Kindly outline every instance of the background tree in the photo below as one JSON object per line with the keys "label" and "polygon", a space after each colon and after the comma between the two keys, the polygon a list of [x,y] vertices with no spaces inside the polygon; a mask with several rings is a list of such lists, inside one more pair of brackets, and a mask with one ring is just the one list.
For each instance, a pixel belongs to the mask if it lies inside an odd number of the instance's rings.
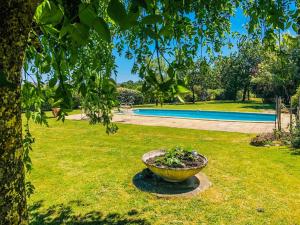
{"label": "background tree", "polygon": [[209,62],[208,62],[205,57],[204,59],[200,59],[191,65],[189,69],[184,72],[183,72],[182,76],[186,79],[187,85],[192,94],[192,102],[195,103],[197,97],[197,93],[199,95],[204,94],[204,96],[206,91],[211,87],[213,82],[214,82],[214,78],[211,72],[211,70]]}
{"label": "background tree", "polygon": [[253,77],[251,82],[252,84],[253,92],[266,101],[274,101],[275,96],[282,96],[286,104],[289,104],[290,97],[295,94],[297,86],[298,86],[300,81],[299,72],[299,67],[298,63],[299,57],[298,53],[299,51],[299,38],[294,38],[288,35],[284,35],[280,46],[277,46],[273,51],[269,50],[264,52],[262,61],[259,65],[257,74]]}
{"label": "background tree", "polygon": [[257,69],[262,57],[260,51],[260,44],[256,41],[241,39],[237,47],[238,47],[237,51],[232,53],[228,56],[220,56],[215,59],[214,65],[214,69],[215,73],[217,73],[221,80],[220,85],[224,90],[224,98],[230,100],[238,100],[238,92],[241,91],[242,93],[242,101],[246,101],[247,96],[249,101],[251,79],[256,73],[258,69]]}
{"label": "background tree", "polygon": [[258,41],[259,40],[249,40],[245,39],[239,42],[238,51],[235,61],[236,67],[237,65],[238,78],[242,91],[242,101],[245,101],[246,99],[250,100],[250,90],[251,78],[257,73],[257,69],[262,57],[261,54],[261,47]]}
{"label": "background tree", "polygon": [[122,87],[135,90],[141,91],[143,82],[142,80],[139,80],[135,82],[131,80],[125,82],[123,82],[117,85],[120,87]]}

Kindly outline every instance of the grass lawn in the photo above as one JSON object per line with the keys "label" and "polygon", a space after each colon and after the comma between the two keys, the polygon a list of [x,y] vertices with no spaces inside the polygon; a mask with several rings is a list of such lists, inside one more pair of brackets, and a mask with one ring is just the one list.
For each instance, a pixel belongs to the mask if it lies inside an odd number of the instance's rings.
{"label": "grass lawn", "polygon": [[[32,131],[37,140],[32,153],[33,170],[29,176],[30,181],[35,185],[36,190],[29,200],[31,223],[35,225],[52,224],[99,224],[118,225],[131,224],[144,225],[148,224],[175,225],[218,224],[300,224],[300,155],[293,155],[290,150],[284,147],[254,147],[249,145],[249,139],[253,136],[245,134],[181,129],[162,127],[152,127],[120,124],[118,134],[107,136],[101,125],[92,126],[86,121],[67,121],[63,123],[50,119],[48,128],[32,125]],[[132,181],[133,176],[142,170],[144,166],[140,159],[143,153],[154,149],[171,147],[175,145],[194,147],[209,158],[209,166],[203,170],[213,184],[211,188],[195,197],[187,199],[161,199],[140,191],[133,186]]]}
{"label": "grass lawn", "polygon": [[[262,112],[266,110],[273,110],[275,109],[275,105],[271,104],[263,104],[261,100],[260,99],[256,99],[254,100],[242,102],[240,101],[214,101],[198,102],[194,104],[189,103],[183,104],[165,104],[161,107],[165,109],[191,109],[196,110],[198,109],[205,110],[230,111],[249,112]],[[153,108],[161,108],[159,104],[159,106],[155,106],[154,104],[144,104],[146,105],[135,106],[138,108],[142,107]]]}

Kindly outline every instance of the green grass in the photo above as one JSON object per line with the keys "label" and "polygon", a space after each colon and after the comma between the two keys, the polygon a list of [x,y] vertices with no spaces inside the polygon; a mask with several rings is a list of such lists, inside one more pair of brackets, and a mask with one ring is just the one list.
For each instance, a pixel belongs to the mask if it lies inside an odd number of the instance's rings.
{"label": "green grass", "polygon": [[[195,109],[208,110],[229,111],[250,112],[262,112],[266,110],[274,110],[275,106],[272,104],[264,104],[258,99],[255,100],[242,102],[240,101],[216,101],[198,102],[194,104],[189,103],[183,104],[165,104],[161,107],[165,109],[192,109],[197,110]],[[135,106],[138,108],[142,107],[151,108],[161,108],[159,104],[159,106],[155,106],[154,104],[147,104],[143,105]]]}
{"label": "green grass", "polygon": [[[285,147],[254,147],[249,145],[249,141],[252,136],[247,134],[180,129],[161,127],[153,127],[119,124],[119,133],[107,136],[102,126],[90,126],[87,121],[67,121],[63,124],[50,118],[48,128],[32,125],[32,131],[37,140],[32,153],[33,169],[29,177],[36,188],[35,194],[29,199],[31,224],[37,225],[50,224],[104,224],[113,225],[136,224],[186,225],[207,224],[300,224],[300,156],[291,154],[290,150]],[[211,188],[195,197],[184,199],[161,199],[136,189],[132,183],[132,178],[145,167],[140,160],[143,153],[157,148],[168,148],[176,145],[180,145],[194,148],[208,157],[209,165],[203,170],[213,184]],[[263,212],[258,212],[257,208],[264,208]]]}

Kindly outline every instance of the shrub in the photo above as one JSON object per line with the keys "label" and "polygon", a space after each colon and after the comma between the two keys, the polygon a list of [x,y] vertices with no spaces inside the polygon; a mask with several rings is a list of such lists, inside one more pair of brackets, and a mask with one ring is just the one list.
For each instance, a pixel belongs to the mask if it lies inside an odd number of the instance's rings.
{"label": "shrub", "polygon": [[300,148],[300,122],[298,121],[297,120],[296,125],[293,130],[291,140],[291,144],[293,148]]}
{"label": "shrub", "polygon": [[256,137],[252,138],[250,144],[256,146],[276,145],[289,145],[291,142],[291,136],[289,132],[283,131],[278,131],[274,130],[274,132],[270,133],[266,133],[257,135]]}
{"label": "shrub", "polygon": [[[184,96],[184,101],[187,102],[192,102],[193,100],[193,94],[191,93],[189,93]],[[195,101],[199,100],[198,99],[198,97],[196,93],[195,94]]]}
{"label": "shrub", "polygon": [[208,98],[207,100],[224,100],[224,89],[209,89],[207,90]]}
{"label": "shrub", "polygon": [[292,105],[293,107],[297,107],[298,105],[298,101],[300,100],[298,100],[300,96],[300,85],[297,89],[297,90],[295,94],[295,95],[292,96]]}
{"label": "shrub", "polygon": [[79,95],[75,93],[73,93],[72,96],[72,109],[78,109],[81,104],[81,99],[80,95]]}
{"label": "shrub", "polygon": [[118,101],[122,104],[143,104],[144,100],[144,98],[141,92],[136,90],[119,87],[118,89],[117,87],[118,95]]}
{"label": "shrub", "polygon": [[276,137],[274,133],[263,133],[265,134],[260,134],[253,138],[251,140],[250,144],[254,146],[263,146],[272,144],[273,141],[276,140]]}
{"label": "shrub", "polygon": [[208,93],[208,90],[204,88],[201,88],[201,86],[197,86],[196,85],[195,90],[197,94],[199,102],[200,101],[206,101],[210,100],[210,97]]}

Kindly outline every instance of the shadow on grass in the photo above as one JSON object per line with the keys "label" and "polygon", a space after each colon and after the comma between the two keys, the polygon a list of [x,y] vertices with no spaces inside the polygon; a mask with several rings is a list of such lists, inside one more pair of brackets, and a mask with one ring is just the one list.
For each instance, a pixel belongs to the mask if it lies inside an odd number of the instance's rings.
{"label": "shadow on grass", "polygon": [[[244,108],[263,109],[273,109],[275,108],[275,104],[272,104],[262,103],[255,100],[249,100],[245,101],[235,100],[237,101],[231,100],[215,100],[213,101],[200,101],[195,103],[195,104],[191,102],[187,102],[181,103],[182,102],[170,103],[164,103],[163,106],[172,105],[203,105],[201,104],[210,105],[229,104],[254,104],[252,105],[246,105],[242,107]],[[161,105],[156,106],[155,104],[146,104],[142,105],[134,105],[135,108],[145,107],[148,108],[159,108],[160,106]]]}
{"label": "shadow on grass", "polygon": [[127,214],[111,213],[105,216],[101,212],[97,211],[93,211],[83,214],[76,215],[72,209],[72,205],[77,204],[75,205],[84,207],[84,204],[80,201],[71,202],[67,205],[63,204],[59,204],[51,206],[46,209],[42,209],[43,201],[38,201],[29,207],[30,221],[30,225],[59,225],[63,224],[70,225],[148,225],[152,224],[144,219],[138,217],[138,210],[130,210]]}
{"label": "shadow on grass", "polygon": [[194,176],[183,182],[177,183],[167,182],[165,181],[161,178],[154,174],[148,169],[144,169],[144,170],[138,173],[133,177],[132,181],[135,186],[135,187],[144,192],[146,192],[154,194],[160,196],[175,196],[177,195],[190,193],[197,189],[200,185],[200,183],[199,178],[198,178]]}
{"label": "shadow on grass", "polygon": [[275,105],[269,104],[259,104],[255,105],[248,105],[240,107],[242,108],[246,108],[260,110],[273,110],[275,109]]}
{"label": "shadow on grass", "polygon": [[300,149],[292,149],[291,154],[292,155],[300,156]]}

